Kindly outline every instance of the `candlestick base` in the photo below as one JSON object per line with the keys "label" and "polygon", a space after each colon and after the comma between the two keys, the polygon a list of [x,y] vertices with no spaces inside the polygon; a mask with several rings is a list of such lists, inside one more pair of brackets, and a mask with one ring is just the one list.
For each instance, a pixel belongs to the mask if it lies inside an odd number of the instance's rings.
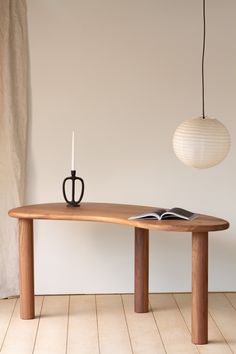
{"label": "candlestick base", "polygon": [[69,207],[73,207],[71,208],[76,207],[80,207],[81,204],[78,204],[74,203],[74,204],[70,202],[70,203],[65,206]]}
{"label": "candlestick base", "polygon": [[[82,178],[76,176],[76,170],[71,170],[71,177],[66,177],[63,182],[62,188],[63,192],[63,195],[68,207],[79,207],[84,194],[84,182]],[[71,180],[72,190],[71,196],[71,200],[68,199],[66,193],[66,182],[70,180]],[[75,201],[75,193],[76,181],[80,181],[81,185],[81,189],[80,196],[77,201],[76,199]]]}

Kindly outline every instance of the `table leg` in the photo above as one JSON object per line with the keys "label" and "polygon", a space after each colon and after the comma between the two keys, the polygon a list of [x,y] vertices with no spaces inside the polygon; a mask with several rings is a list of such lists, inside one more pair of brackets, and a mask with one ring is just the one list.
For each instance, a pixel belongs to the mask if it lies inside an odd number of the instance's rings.
{"label": "table leg", "polygon": [[34,268],[33,245],[33,219],[19,219],[19,251],[20,273],[20,315],[23,320],[32,319],[35,317],[34,302]]}
{"label": "table leg", "polygon": [[149,230],[135,227],[135,232],[135,312],[141,313],[148,312],[149,308],[148,303],[148,288],[149,266]]}
{"label": "table leg", "polygon": [[206,344],[208,341],[208,232],[193,232],[192,235],[192,342],[195,344]]}

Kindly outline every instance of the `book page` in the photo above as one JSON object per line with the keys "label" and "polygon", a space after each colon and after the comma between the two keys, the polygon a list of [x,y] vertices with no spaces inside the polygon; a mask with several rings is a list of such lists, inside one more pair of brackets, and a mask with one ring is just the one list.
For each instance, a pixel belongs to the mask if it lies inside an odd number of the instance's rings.
{"label": "book page", "polygon": [[187,210],[180,208],[176,207],[167,211],[162,215],[162,219],[171,218],[178,218],[187,220],[191,220],[196,214]]}

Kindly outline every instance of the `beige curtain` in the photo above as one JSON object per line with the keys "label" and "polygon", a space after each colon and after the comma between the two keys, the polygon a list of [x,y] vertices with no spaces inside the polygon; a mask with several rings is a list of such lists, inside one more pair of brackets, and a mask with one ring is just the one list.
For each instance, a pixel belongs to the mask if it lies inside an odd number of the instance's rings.
{"label": "beige curtain", "polygon": [[25,167],[26,153],[26,135],[28,104],[27,100],[28,92],[28,65],[26,8],[26,0],[0,0],[0,297],[5,297],[15,295],[19,293],[18,286],[18,254],[17,221],[8,217],[8,210],[19,205],[23,202],[24,192]]}

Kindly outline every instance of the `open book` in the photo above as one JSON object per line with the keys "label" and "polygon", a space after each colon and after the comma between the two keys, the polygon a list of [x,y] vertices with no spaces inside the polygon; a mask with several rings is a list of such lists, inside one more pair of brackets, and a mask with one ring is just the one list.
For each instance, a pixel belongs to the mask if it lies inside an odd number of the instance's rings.
{"label": "open book", "polygon": [[155,219],[159,220],[166,219],[178,219],[191,220],[197,217],[197,214],[194,213],[184,209],[178,207],[174,207],[174,208],[166,210],[167,209],[160,209],[134,216],[129,217],[129,220],[148,219]]}

